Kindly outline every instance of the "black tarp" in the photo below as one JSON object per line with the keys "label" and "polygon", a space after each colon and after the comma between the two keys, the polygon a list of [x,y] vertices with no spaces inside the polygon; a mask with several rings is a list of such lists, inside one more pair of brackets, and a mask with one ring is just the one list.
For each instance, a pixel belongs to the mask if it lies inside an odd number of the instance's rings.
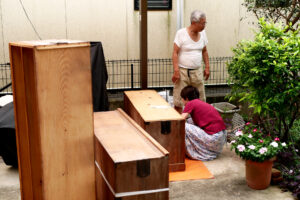
{"label": "black tarp", "polygon": [[0,108],[0,157],[1,155],[3,159],[5,163],[5,164],[15,166],[15,167],[18,165],[17,154],[16,142],[15,129],[14,115],[13,102],[6,104],[4,107]]}
{"label": "black tarp", "polygon": [[101,42],[90,42],[91,46],[91,55],[92,77],[92,84],[93,104],[93,108],[94,112],[103,111],[108,111],[109,109],[108,95],[107,94],[106,84],[108,80],[108,76],[107,71],[104,54]]}

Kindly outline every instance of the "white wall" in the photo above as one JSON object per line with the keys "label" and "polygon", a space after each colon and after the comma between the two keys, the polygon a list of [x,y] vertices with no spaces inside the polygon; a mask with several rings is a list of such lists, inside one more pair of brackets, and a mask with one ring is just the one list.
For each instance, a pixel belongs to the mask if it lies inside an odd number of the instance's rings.
{"label": "white wall", "polygon": [[241,0],[215,0],[211,1],[207,0],[206,1],[192,0],[186,0],[184,14],[185,12],[185,17],[184,21],[186,26],[190,25],[190,20],[189,15],[193,10],[197,9],[201,10],[206,13],[207,17],[207,21],[206,32],[209,40],[208,49],[210,56],[232,56],[230,49],[237,44],[237,42],[243,38],[247,39],[251,38],[252,34],[253,33],[249,30],[253,28],[248,21],[256,20],[253,17],[247,21],[241,21],[240,18],[246,15],[246,9],[241,5],[243,1]]}
{"label": "white wall", "polygon": [[[139,15],[138,11],[134,11],[133,4],[133,0],[53,0],[22,0],[28,15],[42,39],[74,39],[90,41],[102,41],[106,59],[135,59],[139,58]],[[208,23],[206,29],[209,41],[208,49],[210,56],[228,56],[232,55],[230,48],[234,46],[240,40],[244,38],[248,39],[252,37],[251,24],[246,21],[240,21],[240,18],[245,16],[246,10],[241,6],[242,0],[184,0],[184,27],[190,24],[189,19],[191,11],[195,9],[200,9],[206,13]],[[26,17],[19,0],[0,0],[1,9],[0,21],[1,25],[0,38],[0,63],[9,62],[8,43],[11,41],[34,40],[38,40],[38,38]],[[170,58],[172,53],[173,41],[176,31],[177,0],[173,0],[173,9],[170,11],[148,11],[148,58]]]}

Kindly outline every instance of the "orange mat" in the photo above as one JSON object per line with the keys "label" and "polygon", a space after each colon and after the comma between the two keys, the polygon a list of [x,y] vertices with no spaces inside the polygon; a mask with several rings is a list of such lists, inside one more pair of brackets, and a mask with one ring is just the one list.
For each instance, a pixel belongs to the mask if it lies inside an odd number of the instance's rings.
{"label": "orange mat", "polygon": [[174,172],[170,172],[169,175],[169,181],[180,181],[189,180],[206,179],[210,179],[214,178],[212,174],[210,172],[206,167],[202,161],[191,160],[186,158],[185,161],[186,166],[186,170],[184,171]]}

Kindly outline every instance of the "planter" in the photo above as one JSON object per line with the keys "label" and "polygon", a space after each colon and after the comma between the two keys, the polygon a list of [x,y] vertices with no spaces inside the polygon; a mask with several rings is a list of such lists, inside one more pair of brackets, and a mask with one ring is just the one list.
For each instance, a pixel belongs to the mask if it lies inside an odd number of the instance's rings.
{"label": "planter", "polygon": [[267,188],[270,185],[272,169],[274,159],[270,159],[263,162],[257,162],[249,160],[246,160],[246,178],[247,184],[250,188],[258,190],[262,190]]}
{"label": "planter", "polygon": [[244,124],[243,118],[242,121],[243,122],[238,122],[234,123],[234,121],[238,121],[233,119],[242,118],[242,117],[241,116],[237,114],[240,110],[239,107],[236,106],[227,102],[220,102],[218,103],[213,103],[211,104],[220,114],[223,120],[226,125],[227,137],[227,139],[229,142],[233,140],[234,136],[234,130],[237,123],[242,127],[245,123]]}

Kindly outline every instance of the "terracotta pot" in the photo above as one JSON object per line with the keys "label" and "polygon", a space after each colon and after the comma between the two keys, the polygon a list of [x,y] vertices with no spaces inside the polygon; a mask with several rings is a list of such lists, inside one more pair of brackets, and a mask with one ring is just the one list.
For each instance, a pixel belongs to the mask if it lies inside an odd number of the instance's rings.
{"label": "terracotta pot", "polygon": [[266,189],[270,184],[271,178],[272,168],[274,159],[270,159],[263,162],[257,162],[249,160],[246,160],[246,178],[247,184],[250,188],[258,190]]}

